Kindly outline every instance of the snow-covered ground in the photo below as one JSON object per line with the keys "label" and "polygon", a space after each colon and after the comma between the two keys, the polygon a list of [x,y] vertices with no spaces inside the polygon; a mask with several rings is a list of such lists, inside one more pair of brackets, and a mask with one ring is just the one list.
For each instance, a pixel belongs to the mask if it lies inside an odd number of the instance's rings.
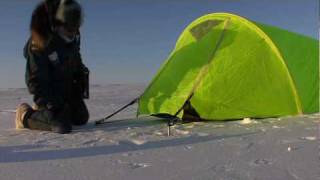
{"label": "snow-covered ground", "polygon": [[182,180],[191,179],[238,180],[320,180],[319,128],[320,124],[319,114],[305,116],[268,119],[219,122],[198,122],[176,125],[173,129],[173,136],[167,138],[167,126],[166,121],[157,119],[151,117],[135,118],[136,106],[131,107],[112,119],[117,122],[96,127],[93,122],[123,105],[142,93],[145,86],[140,84],[123,85],[94,86],[91,90],[91,99],[87,101],[91,116],[91,120],[88,125],[75,129],[73,133],[66,135],[55,134],[47,132],[14,129],[14,114],[10,112],[21,102],[33,102],[25,89],[0,89],[0,144],[0,180],[36,180],[40,179],[51,180],[90,180],[123,179]]}

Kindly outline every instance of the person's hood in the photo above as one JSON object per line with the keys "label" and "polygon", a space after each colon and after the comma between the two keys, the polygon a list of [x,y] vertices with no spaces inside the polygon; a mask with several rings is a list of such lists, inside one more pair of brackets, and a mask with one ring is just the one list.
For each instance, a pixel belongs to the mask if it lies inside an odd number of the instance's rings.
{"label": "person's hood", "polygon": [[23,49],[23,56],[27,59],[31,56],[29,54],[29,50],[30,38],[25,45]]}

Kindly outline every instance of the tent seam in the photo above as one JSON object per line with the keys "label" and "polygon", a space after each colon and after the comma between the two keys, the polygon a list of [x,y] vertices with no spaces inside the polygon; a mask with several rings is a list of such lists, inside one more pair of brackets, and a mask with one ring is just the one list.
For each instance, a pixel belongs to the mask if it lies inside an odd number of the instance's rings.
{"label": "tent seam", "polygon": [[[182,107],[178,109],[174,116],[177,116],[183,110],[183,106],[184,108],[186,102],[192,98],[193,94],[195,91],[199,86],[202,81],[203,77],[205,77],[209,71],[208,72],[209,67],[210,64],[212,63],[217,50],[218,50],[221,44],[225,34],[225,32],[230,22],[230,18],[228,18],[225,23],[219,39],[218,40],[212,54],[208,57],[208,63],[200,70],[198,76],[197,74],[196,80],[199,78],[199,79],[193,86],[190,93],[187,97],[188,97],[186,101],[183,103]],[[206,70],[207,72],[205,72]],[[200,77],[198,77],[199,75]]]}

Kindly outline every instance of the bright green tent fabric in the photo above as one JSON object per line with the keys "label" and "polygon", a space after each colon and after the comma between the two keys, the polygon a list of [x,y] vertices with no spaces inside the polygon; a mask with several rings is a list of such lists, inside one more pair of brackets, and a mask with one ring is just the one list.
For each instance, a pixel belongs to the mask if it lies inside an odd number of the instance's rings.
{"label": "bright green tent fabric", "polygon": [[252,22],[239,16],[226,13],[215,13],[201,17],[190,24],[183,32],[177,42],[175,48],[152,81],[139,100],[138,115],[143,114],[147,115],[166,114],[182,116],[184,112],[184,105],[188,99],[192,106],[202,119],[215,120],[238,119],[247,117],[260,118],[319,112],[319,82],[318,41],[308,37],[270,26]]}

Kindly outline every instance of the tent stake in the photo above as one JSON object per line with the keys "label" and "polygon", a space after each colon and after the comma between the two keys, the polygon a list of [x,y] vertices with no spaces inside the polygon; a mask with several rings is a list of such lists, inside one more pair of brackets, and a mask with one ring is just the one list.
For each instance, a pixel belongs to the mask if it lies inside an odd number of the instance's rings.
{"label": "tent stake", "polygon": [[172,118],[170,118],[167,125],[168,125],[167,128],[168,136],[171,136],[172,132],[171,134],[171,126],[174,126],[178,120],[178,118],[176,117]]}

